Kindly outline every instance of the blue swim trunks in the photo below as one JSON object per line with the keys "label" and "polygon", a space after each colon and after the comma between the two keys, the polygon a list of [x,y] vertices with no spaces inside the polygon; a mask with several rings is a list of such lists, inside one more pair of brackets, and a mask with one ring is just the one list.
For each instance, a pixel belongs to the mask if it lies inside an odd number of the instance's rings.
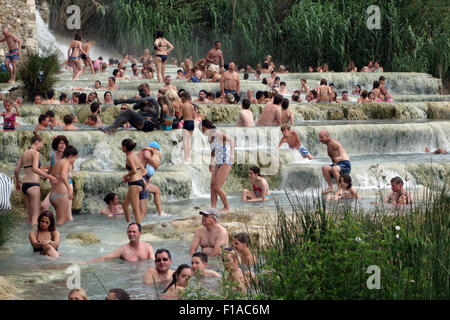
{"label": "blue swim trunks", "polygon": [[351,162],[348,160],[345,160],[338,162],[330,165],[332,166],[330,167],[337,166],[335,165],[339,166],[340,170],[340,175],[346,174],[350,174],[351,170]]}
{"label": "blue swim trunks", "polygon": [[307,156],[305,155],[309,154],[309,152],[307,148],[305,146],[301,145],[298,150],[298,152],[303,156]]}
{"label": "blue swim trunks", "polygon": [[[139,195],[139,200],[148,199],[149,197],[149,191],[147,190],[142,190]],[[144,176],[143,179],[145,179],[145,180],[148,185],[149,181],[149,178],[146,176]]]}
{"label": "blue swim trunks", "polygon": [[224,89],[224,91],[225,95],[226,95],[230,93],[234,95],[237,94],[237,91],[235,90]]}
{"label": "blue swim trunks", "polygon": [[200,78],[199,80],[196,76],[191,76],[191,81],[194,82],[200,82]]}
{"label": "blue swim trunks", "polygon": [[19,49],[12,49],[14,50],[9,50],[7,55],[6,53],[6,59],[8,59],[12,61],[14,60],[18,60],[19,58]]}

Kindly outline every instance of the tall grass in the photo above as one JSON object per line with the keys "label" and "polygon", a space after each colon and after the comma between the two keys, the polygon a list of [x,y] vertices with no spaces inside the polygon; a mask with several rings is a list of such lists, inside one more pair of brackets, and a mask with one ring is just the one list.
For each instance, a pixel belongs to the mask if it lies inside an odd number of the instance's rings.
{"label": "tall grass", "polygon": [[108,0],[88,1],[50,0],[52,28],[65,29],[65,10],[72,2],[82,8],[82,25],[84,30],[106,39],[111,44],[123,51],[139,54],[146,48],[152,48],[156,30],[160,28],[166,33],[166,37],[176,46],[172,54],[180,60],[190,54],[196,59],[203,57],[208,49],[212,47],[215,40],[221,40],[226,61],[234,61],[241,65],[261,63],[265,55],[271,54],[277,64],[287,64],[292,71],[304,71],[310,65],[316,65],[327,62],[333,71],[343,71],[350,60],[354,60],[359,69],[370,60],[379,60],[386,71],[407,71],[428,72],[435,76],[450,77],[450,17],[448,4],[443,0],[433,2],[397,0],[381,0],[374,3],[381,8],[381,30],[371,30],[367,28],[367,3],[355,0],[322,1],[312,0],[249,0],[245,1],[227,0],[160,0]]}

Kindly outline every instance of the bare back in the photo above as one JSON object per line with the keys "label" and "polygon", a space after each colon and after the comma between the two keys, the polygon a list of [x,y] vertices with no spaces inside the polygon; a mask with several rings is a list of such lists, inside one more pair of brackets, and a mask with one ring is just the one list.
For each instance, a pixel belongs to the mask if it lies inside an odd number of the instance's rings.
{"label": "bare back", "polygon": [[346,160],[350,160],[346,152],[342,146],[338,141],[334,139],[330,139],[330,140],[327,144],[327,151],[333,163],[335,163]]}

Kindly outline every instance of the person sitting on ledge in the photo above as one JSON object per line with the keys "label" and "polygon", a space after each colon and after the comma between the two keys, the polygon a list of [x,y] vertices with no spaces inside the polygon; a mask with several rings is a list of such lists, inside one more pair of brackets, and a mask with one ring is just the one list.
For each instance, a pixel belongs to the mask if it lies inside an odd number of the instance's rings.
{"label": "person sitting on ledge", "polygon": [[262,202],[266,201],[270,199],[270,193],[269,186],[266,179],[261,176],[259,167],[255,166],[249,167],[249,176],[250,182],[252,186],[252,191],[245,189],[242,190],[241,197],[241,201],[248,202]]}
{"label": "person sitting on ledge", "polygon": [[58,249],[60,242],[60,233],[56,230],[55,225],[55,221],[53,213],[49,211],[44,211],[39,215],[38,219],[38,223],[36,231],[30,232],[29,237],[30,242],[33,248],[34,252],[39,252],[43,255],[50,257],[59,257]]}

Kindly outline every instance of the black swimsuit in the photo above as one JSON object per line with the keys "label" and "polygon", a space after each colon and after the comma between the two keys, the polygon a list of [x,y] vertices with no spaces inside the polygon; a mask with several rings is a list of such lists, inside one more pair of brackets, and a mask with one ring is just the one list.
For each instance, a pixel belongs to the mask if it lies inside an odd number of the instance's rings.
{"label": "black swimsuit", "polygon": [[[36,187],[34,186],[40,187],[40,183],[36,183],[24,182],[22,185],[22,191],[23,193],[28,195],[27,190],[32,187]],[[29,166],[25,166],[22,168],[32,168],[32,165],[27,165]],[[41,165],[41,161],[39,159],[39,163],[38,166],[40,169]]]}
{"label": "black swimsuit", "polygon": [[[141,179],[136,181],[130,182],[128,182],[128,184],[129,186],[134,185],[140,186],[142,189],[143,191],[145,188],[145,184],[143,179]],[[127,165],[126,164],[126,169],[129,170],[131,170],[131,167]],[[140,167],[135,170],[139,170],[142,168]]]}

